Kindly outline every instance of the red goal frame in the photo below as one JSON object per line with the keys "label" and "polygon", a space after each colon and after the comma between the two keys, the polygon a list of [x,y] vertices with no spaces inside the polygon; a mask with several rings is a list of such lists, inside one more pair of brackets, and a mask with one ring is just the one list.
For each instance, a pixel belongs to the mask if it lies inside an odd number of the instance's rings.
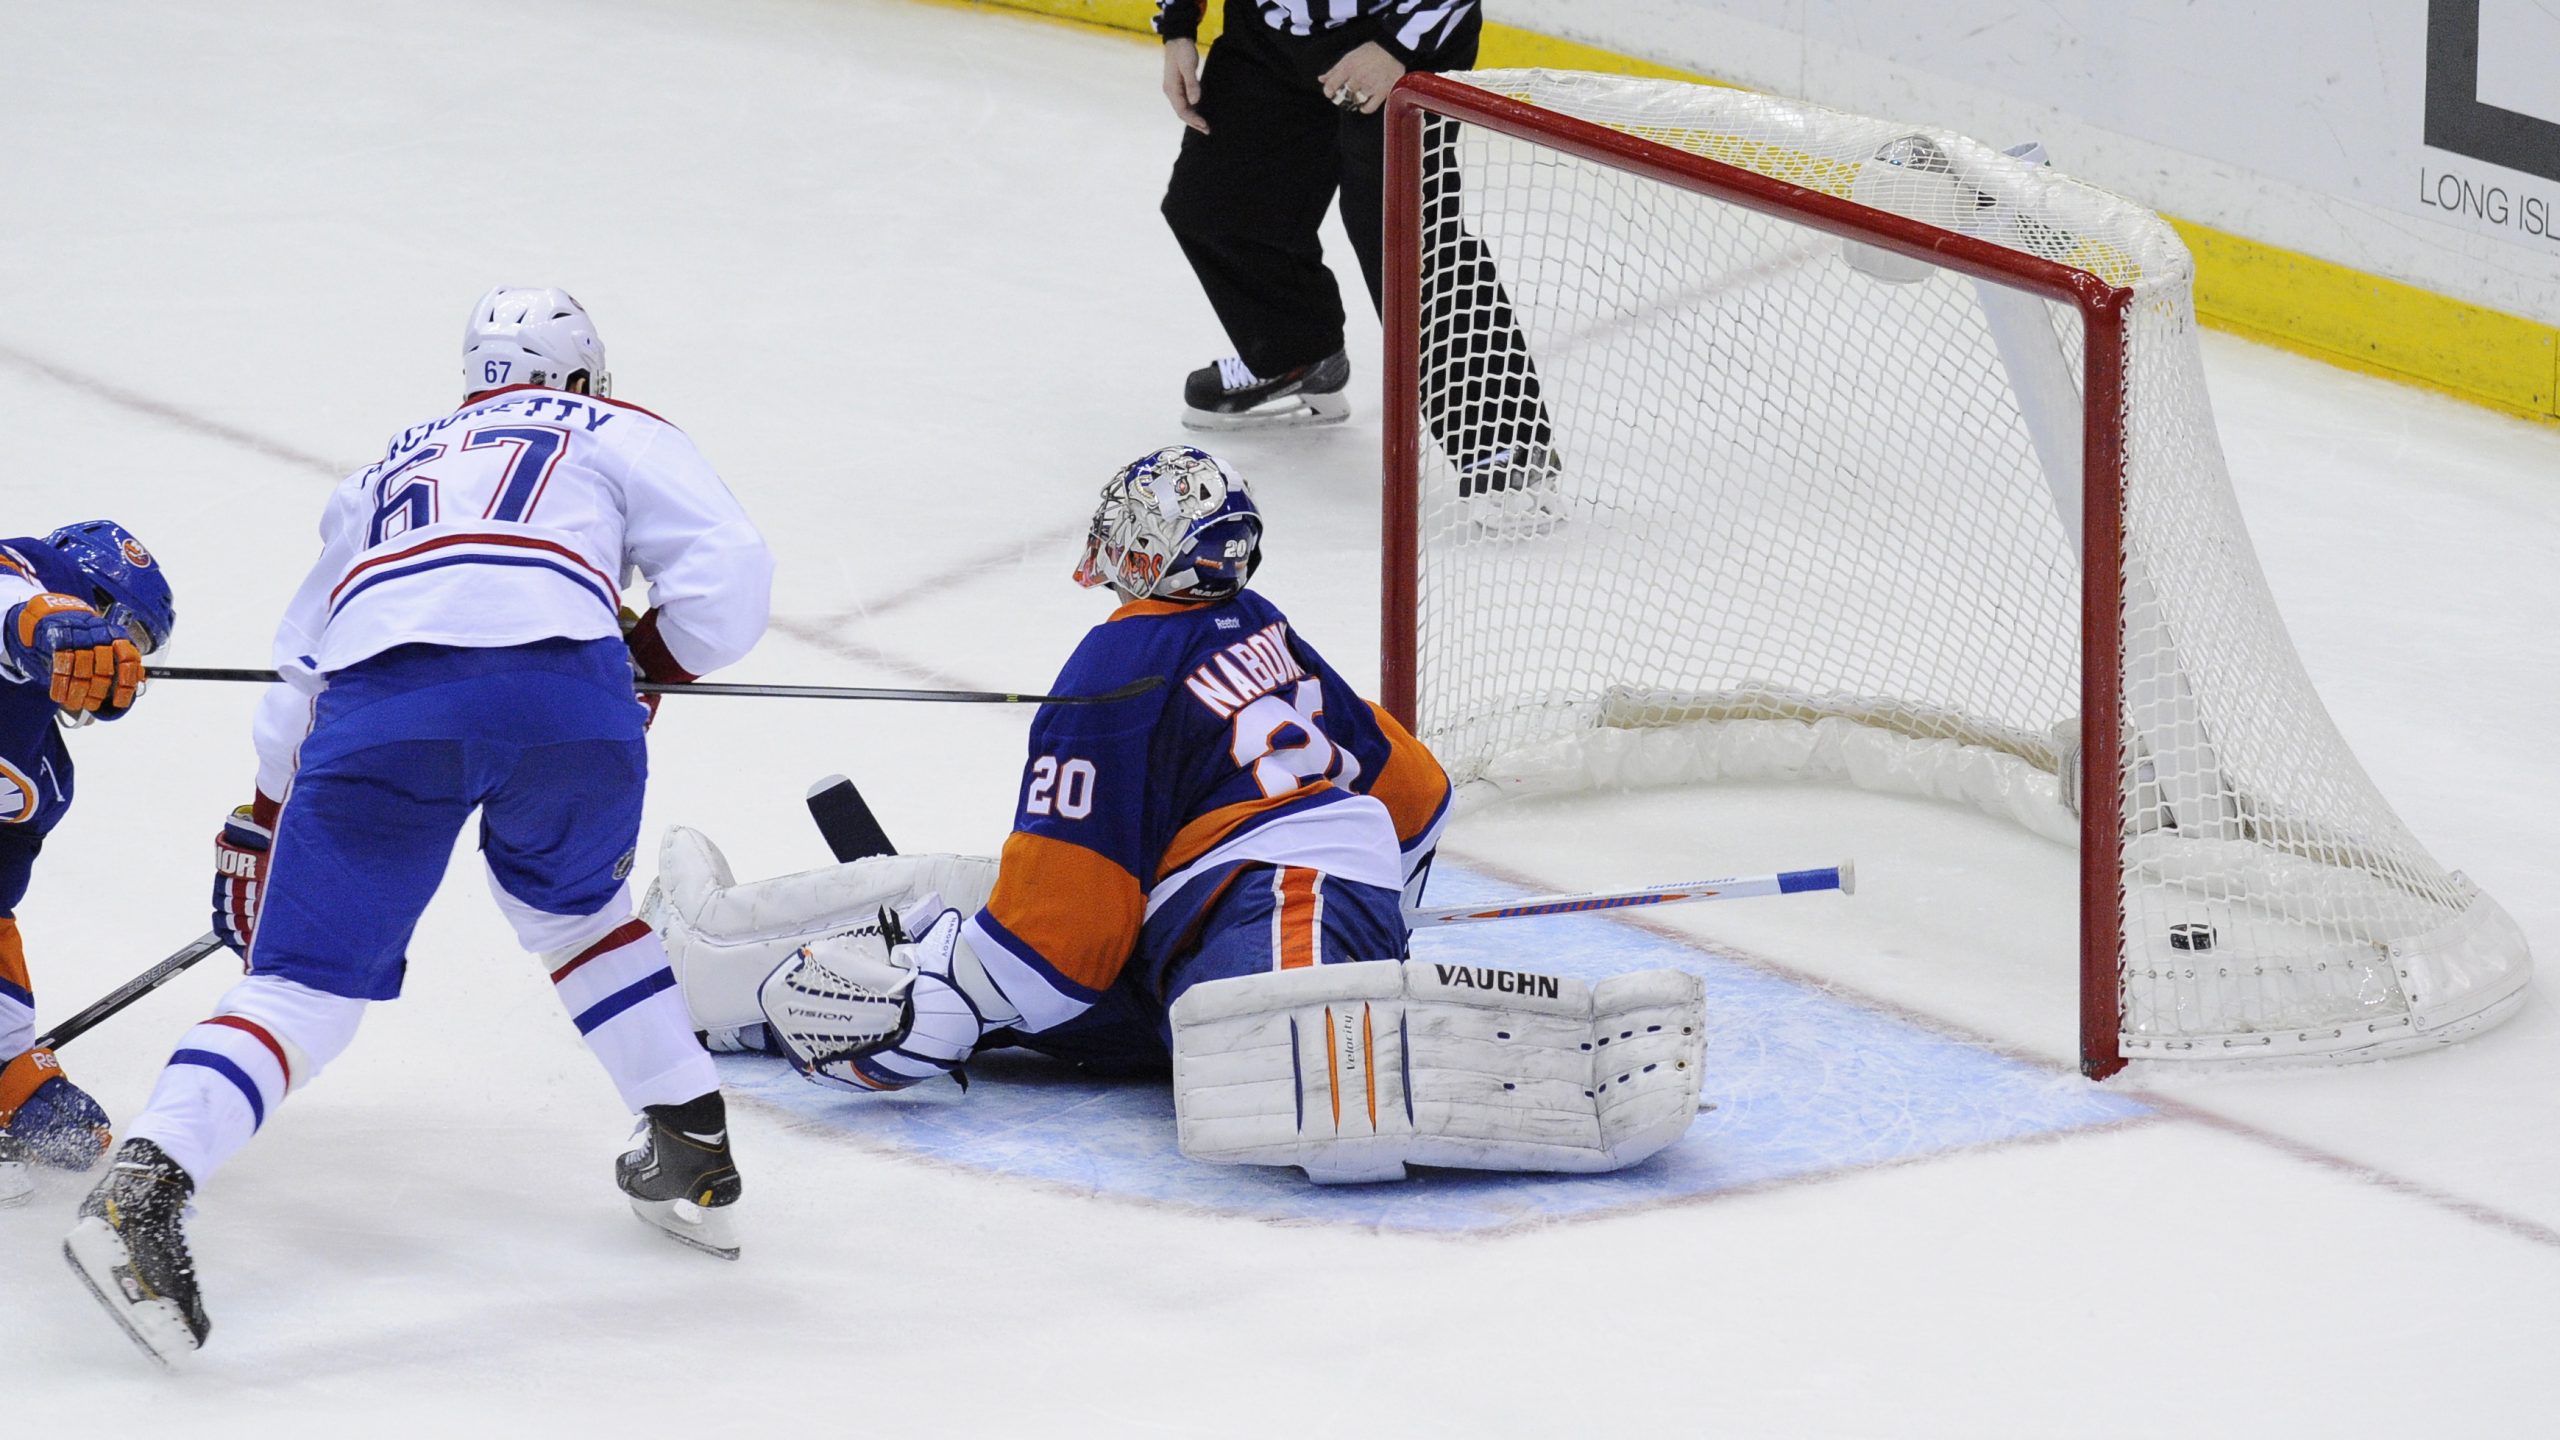
{"label": "red goal frame", "polygon": [[2123,743],[2101,744],[2099,737],[2121,736],[2120,694],[2124,627],[2122,560],[2127,332],[2132,291],[2071,267],[1501,96],[1443,76],[1413,73],[1398,83],[1387,102],[1384,216],[1384,392],[1382,636],[1382,704],[1408,726],[1417,722],[1417,580],[1422,449],[1420,367],[1422,133],[1426,115],[1439,115],[2028,293],[2078,309],[2084,321],[2082,700],[2080,890],[2081,1069],[2100,1080],[2120,1070],[2122,907]]}

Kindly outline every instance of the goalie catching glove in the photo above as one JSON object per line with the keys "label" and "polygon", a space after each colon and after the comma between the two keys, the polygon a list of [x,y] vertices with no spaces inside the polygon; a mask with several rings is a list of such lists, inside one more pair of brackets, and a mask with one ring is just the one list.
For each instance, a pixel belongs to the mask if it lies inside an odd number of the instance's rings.
{"label": "goalie catching glove", "polygon": [[[963,915],[929,894],[901,914],[882,912],[879,928],[825,937],[802,947],[767,978],[757,993],[769,1035],[796,1069],[813,1080],[862,1091],[898,1090],[947,1074],[956,1075],[988,1032],[1019,1022],[1019,1013],[992,981],[961,934]],[[923,932],[908,940],[912,920],[924,920]]]}

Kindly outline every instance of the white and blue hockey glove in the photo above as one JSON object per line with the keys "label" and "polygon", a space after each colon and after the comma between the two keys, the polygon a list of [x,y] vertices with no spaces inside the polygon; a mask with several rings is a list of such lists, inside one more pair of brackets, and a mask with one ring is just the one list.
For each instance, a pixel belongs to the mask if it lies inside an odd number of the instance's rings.
{"label": "white and blue hockey glove", "polygon": [[995,986],[962,935],[963,915],[929,895],[905,913],[910,917],[932,917],[912,942],[902,917],[884,914],[880,935],[858,933],[829,937],[803,947],[768,976],[758,994],[768,1029],[795,1068],[815,1082],[864,1091],[898,1090],[947,1074],[966,1082],[960,1068],[988,1032],[1019,1022],[1020,1014]]}
{"label": "white and blue hockey glove", "polygon": [[252,943],[262,901],[264,872],[281,804],[260,793],[255,803],[234,808],[217,839],[216,871],[212,894],[212,929],[223,944],[245,959]]}

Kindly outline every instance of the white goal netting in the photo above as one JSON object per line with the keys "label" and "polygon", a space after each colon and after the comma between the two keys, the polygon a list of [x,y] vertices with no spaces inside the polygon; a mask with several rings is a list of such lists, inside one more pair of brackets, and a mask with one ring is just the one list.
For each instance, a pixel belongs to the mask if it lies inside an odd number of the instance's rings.
{"label": "white goal netting", "polygon": [[[2115,994],[2094,993],[2132,1059],[2359,1057],[2477,1030],[2512,1007],[2530,970],[2521,933],[2492,899],[2430,858],[2373,787],[2325,714],[2278,618],[2231,493],[2203,383],[2186,249],[2155,214],[2041,165],[1956,136],[1712,86],[1540,71],[1484,71],[1462,78],[1483,91],[2074,270],[2124,294],[2120,311],[2064,302],[1839,237],[1767,185],[1753,207],[1585,157],[1536,117],[1425,115],[1420,194],[1390,199],[1390,221],[1420,232],[1418,332],[1418,458],[1400,494],[1414,521],[1411,678],[1418,731],[1475,793],[1781,777],[1842,781],[1969,802],[2067,843],[2091,844],[2076,791],[2084,701],[2083,576],[2121,572],[2099,643],[2116,645],[2121,872]],[[2092,415],[2083,400],[2090,314],[2121,330],[2123,406]],[[2122,548],[2091,557],[2083,485],[2114,495]]]}

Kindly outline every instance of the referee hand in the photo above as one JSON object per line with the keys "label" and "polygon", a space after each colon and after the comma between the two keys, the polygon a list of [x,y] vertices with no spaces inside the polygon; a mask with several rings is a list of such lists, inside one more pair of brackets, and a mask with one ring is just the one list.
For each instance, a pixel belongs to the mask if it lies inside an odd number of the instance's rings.
{"label": "referee hand", "polygon": [[1395,56],[1373,41],[1355,48],[1319,77],[1318,84],[1325,97],[1340,107],[1366,114],[1375,113],[1385,102],[1395,83],[1406,73],[1404,66]]}
{"label": "referee hand", "polygon": [[1167,41],[1164,45],[1163,91],[1177,116],[1190,128],[1204,134],[1211,128],[1197,109],[1201,94],[1199,50],[1195,41],[1187,37]]}

